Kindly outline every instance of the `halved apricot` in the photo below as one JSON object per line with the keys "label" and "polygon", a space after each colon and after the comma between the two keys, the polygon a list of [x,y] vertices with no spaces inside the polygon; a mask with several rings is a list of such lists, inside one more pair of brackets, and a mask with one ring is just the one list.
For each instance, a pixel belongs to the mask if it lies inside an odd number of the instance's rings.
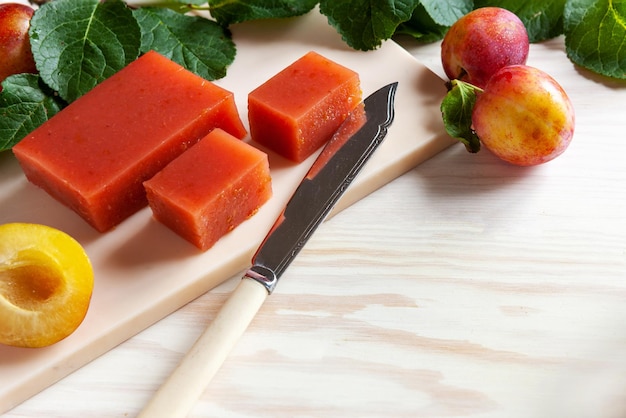
{"label": "halved apricot", "polygon": [[9,223],[0,226],[0,344],[24,347],[43,347],[56,343],[73,333],[85,318],[91,299],[94,282],[93,270],[89,258],[81,245],[69,235],[59,230],[45,225],[25,223]]}

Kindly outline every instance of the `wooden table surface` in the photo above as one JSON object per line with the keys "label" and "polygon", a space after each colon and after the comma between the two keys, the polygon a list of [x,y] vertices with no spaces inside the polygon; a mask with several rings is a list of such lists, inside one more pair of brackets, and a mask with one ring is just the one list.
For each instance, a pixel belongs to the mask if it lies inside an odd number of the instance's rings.
{"label": "wooden table surface", "polygon": [[[190,415],[194,417],[556,417],[623,418],[626,414],[626,183],[626,83],[607,80],[575,67],[565,56],[562,38],[531,46],[529,63],[551,73],[569,93],[577,113],[576,135],[569,149],[560,158],[536,168],[519,168],[502,163],[486,151],[470,156],[461,145],[453,146],[324,223],[287,272]],[[240,278],[236,276],[7,413],[4,417],[131,417],[136,415],[206,326]],[[404,39],[400,43],[435,72],[441,73],[438,44],[421,46]]]}

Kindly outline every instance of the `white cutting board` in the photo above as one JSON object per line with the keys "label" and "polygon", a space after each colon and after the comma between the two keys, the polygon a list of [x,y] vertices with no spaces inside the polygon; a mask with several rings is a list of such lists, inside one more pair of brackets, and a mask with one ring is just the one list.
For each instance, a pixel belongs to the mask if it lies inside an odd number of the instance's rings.
{"label": "white cutting board", "polygon": [[[0,413],[8,410],[202,294],[246,268],[254,251],[313,161],[314,156],[298,166],[270,153],[274,195],[256,215],[223,238],[209,252],[203,253],[152,219],[150,210],[144,209],[108,233],[99,234],[73,213],[27,182],[11,153],[0,153],[0,222],[32,222],[46,224],[67,232],[83,244],[92,261],[95,272],[95,286],[91,305],[85,321],[74,334],[53,346],[40,349],[28,349],[0,346]],[[343,209],[450,145],[453,141],[444,134],[438,106],[446,90],[443,82],[391,40],[375,51],[359,52],[349,48],[316,10],[301,18],[243,24],[233,27],[233,37],[238,49],[237,56],[226,77],[216,83],[234,92],[242,119],[247,122],[247,93],[311,49],[360,73],[364,97],[389,82],[399,82],[395,105],[396,116],[385,141],[336,207],[336,211]]]}

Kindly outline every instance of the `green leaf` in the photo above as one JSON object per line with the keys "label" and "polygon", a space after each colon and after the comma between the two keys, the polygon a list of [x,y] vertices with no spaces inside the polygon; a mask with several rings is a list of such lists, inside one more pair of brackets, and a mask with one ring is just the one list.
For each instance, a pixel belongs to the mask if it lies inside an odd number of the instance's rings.
{"label": "green leaf", "polygon": [[537,42],[556,37],[563,33],[563,13],[566,0],[538,0],[530,1],[508,0],[475,0],[475,8],[488,6],[504,8],[513,12],[521,19],[527,30],[530,42]]}
{"label": "green leaf", "polygon": [[433,42],[443,38],[449,27],[461,17],[472,10],[473,2],[470,0],[449,0],[445,1],[437,0],[422,0],[413,11],[411,18],[407,21],[400,24],[396,30],[396,34],[406,34],[422,42]]}
{"label": "green leaf", "polygon": [[474,6],[474,1],[470,0],[421,0],[420,2],[428,13],[437,24],[448,27],[455,23],[458,19],[471,11]]}
{"label": "green leaf", "polygon": [[56,0],[45,4],[34,14],[31,21],[30,36],[34,58],[42,78],[49,86],[58,91],[60,96],[70,102],[92,89],[96,85],[134,60],[139,55],[140,39],[139,28],[129,8],[121,0],[108,0],[102,3],[97,0]]}
{"label": "green leaf", "polygon": [[128,3],[136,8],[143,7],[148,7],[167,8],[183,14],[191,11],[195,9],[206,10],[207,0],[141,0],[136,2],[131,0]]}
{"label": "green leaf", "polygon": [[215,22],[198,16],[183,15],[169,9],[145,7],[132,11],[141,29],[141,52],[153,50],[167,57],[200,76],[209,80],[215,80],[225,76],[229,65],[233,63],[236,53],[236,49],[226,29]]}
{"label": "green leaf", "polygon": [[458,80],[451,80],[451,88],[444,98],[441,105],[441,111],[445,128],[449,135],[463,143],[469,152],[475,153],[480,150],[480,140],[472,128],[472,112],[477,98],[476,94],[480,89],[468,83]]}
{"label": "green leaf", "polygon": [[226,26],[235,23],[259,19],[280,18],[299,16],[304,14],[312,10],[318,2],[317,0],[274,0],[270,1],[264,0],[208,0],[211,16],[219,23]]}
{"label": "green leaf", "polygon": [[400,23],[394,34],[402,34],[410,36],[419,41],[424,43],[433,42],[443,38],[448,29],[448,26],[437,24],[423,6],[420,3],[413,12],[412,16],[408,21]]}
{"label": "green leaf", "polygon": [[30,74],[19,74],[8,77],[3,81],[0,96],[0,151],[10,149],[28,134],[62,109],[67,104],[53,93],[46,85],[42,83],[38,75]]}
{"label": "green leaf", "polygon": [[345,42],[354,49],[366,51],[378,48],[384,40],[391,38],[400,23],[408,21],[420,0],[388,0],[382,1],[360,0],[321,0],[320,5],[320,12],[328,18],[328,22],[340,33]]}
{"label": "green leaf", "polygon": [[566,51],[569,58],[575,63],[597,73],[614,78],[626,79],[626,2],[615,0],[567,0],[564,13],[565,39]]}

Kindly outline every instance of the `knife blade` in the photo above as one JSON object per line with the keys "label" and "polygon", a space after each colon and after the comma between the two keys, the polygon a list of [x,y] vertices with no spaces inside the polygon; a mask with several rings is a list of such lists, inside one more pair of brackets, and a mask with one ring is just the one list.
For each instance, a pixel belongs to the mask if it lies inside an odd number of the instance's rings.
{"label": "knife blade", "polygon": [[394,100],[398,82],[386,85],[370,95],[350,113],[317,158],[252,258],[252,264],[211,323],[167,380],[161,386],[140,414],[139,418],[170,418],[185,417],[191,409],[264,302],[267,296],[273,293],[280,278],[316,229],[328,215],[341,196],[383,140],[394,118]]}

